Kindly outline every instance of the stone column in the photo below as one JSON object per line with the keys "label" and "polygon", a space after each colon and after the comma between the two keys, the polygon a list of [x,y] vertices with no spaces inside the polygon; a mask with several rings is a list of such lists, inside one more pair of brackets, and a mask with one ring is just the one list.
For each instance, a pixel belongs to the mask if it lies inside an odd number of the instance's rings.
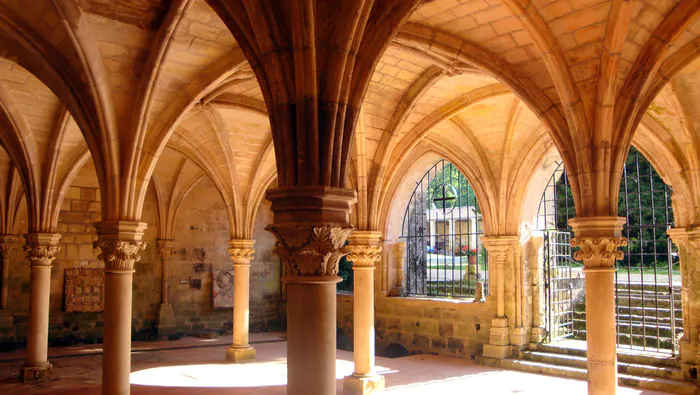
{"label": "stone column", "polygon": [[530,262],[531,280],[532,308],[532,324],[530,338],[531,343],[540,343],[544,338],[545,332],[541,318],[542,304],[544,299],[542,294],[543,290],[540,282],[542,277],[543,263],[542,248],[543,242],[543,238],[539,236],[534,236],[530,238],[530,251],[533,255]]}
{"label": "stone column", "polygon": [[169,290],[168,283],[169,263],[175,251],[174,244],[174,240],[170,239],[158,239],[156,242],[156,253],[160,256],[162,269],[161,282],[161,303],[159,307],[157,334],[160,337],[171,335],[176,332],[176,322],[173,308],[169,301]]}
{"label": "stone column", "polygon": [[700,339],[700,229],[688,230],[684,228],[674,228],[667,232],[678,249],[681,273],[681,292],[683,327],[683,335],[679,342],[679,351],[682,371],[686,380],[693,380],[693,374],[700,366],[700,348],[698,344]]}
{"label": "stone column", "polygon": [[31,285],[30,296],[30,303],[29,326],[27,336],[26,362],[20,367],[20,378],[23,382],[38,381],[48,377],[52,366],[48,360],[48,341],[51,268],[56,253],[59,249],[58,244],[61,234],[39,233],[25,234],[26,243],[25,248],[31,265],[30,280]]}
{"label": "stone column", "polygon": [[586,305],[586,322],[588,385],[588,393],[594,395],[614,395],[617,389],[615,303],[615,291],[614,287],[615,261],[623,258],[623,252],[617,249],[628,242],[621,235],[626,219],[618,217],[582,217],[569,220],[575,236],[571,242],[572,247],[580,247],[574,254],[574,259],[584,261]]}
{"label": "stone column", "polygon": [[487,249],[489,256],[489,263],[490,271],[492,271],[490,288],[492,293],[495,293],[496,301],[496,317],[492,319],[490,334],[489,344],[484,345],[483,356],[490,358],[497,358],[502,359],[508,357],[510,352],[509,326],[505,308],[505,269],[506,261],[509,257],[513,257],[514,248],[518,245],[519,239],[517,236],[491,236],[482,238],[483,245]]}
{"label": "stone column", "polygon": [[289,187],[268,190],[266,198],[271,201],[274,214],[274,224],[266,228],[278,238],[275,251],[285,266],[286,275],[283,279],[287,286],[287,348],[288,378],[287,395],[336,395],[336,284],[342,280],[337,276],[339,260],[346,254],[342,250],[352,229],[349,220],[350,207],[356,200],[355,191],[350,189],[323,187]]}
{"label": "stone column", "polygon": [[250,261],[253,259],[255,251],[253,248],[255,240],[234,239],[229,241],[229,246],[228,253],[233,263],[234,275],[233,316],[233,340],[232,344],[226,351],[226,360],[236,363],[253,360],[256,358],[256,351],[249,343],[249,323],[250,311],[249,306],[250,284]]}
{"label": "stone column", "polygon": [[95,248],[100,247],[101,253],[98,258],[104,261],[105,269],[103,352],[103,361],[102,394],[107,395],[122,395],[130,393],[130,380],[131,366],[130,362],[131,345],[132,295],[134,264],[140,260],[138,253],[145,245],[142,240],[143,234],[147,224],[139,222],[123,221],[102,221],[94,224],[98,234],[98,239],[94,244]]}
{"label": "stone column", "polygon": [[396,279],[395,284],[391,292],[391,295],[396,296],[401,296],[404,294],[405,276],[405,256],[406,242],[395,242],[392,246],[392,250],[395,263],[396,267]]}
{"label": "stone column", "polygon": [[375,263],[381,260],[380,232],[361,231],[363,232],[356,232],[349,237],[350,244],[345,248],[348,253],[347,259],[352,262],[354,274],[353,305],[354,321],[353,336],[354,350],[354,371],[352,375],[344,378],[344,395],[364,395],[377,393],[384,390],[384,377],[376,374],[374,370],[375,362],[374,295],[374,279]]}
{"label": "stone column", "polygon": [[17,247],[20,241],[19,237],[15,235],[0,235],[0,255],[2,259],[2,274],[0,286],[0,338],[6,339],[10,339],[14,338],[14,332],[13,317],[9,308],[9,273],[12,260],[18,251]]}

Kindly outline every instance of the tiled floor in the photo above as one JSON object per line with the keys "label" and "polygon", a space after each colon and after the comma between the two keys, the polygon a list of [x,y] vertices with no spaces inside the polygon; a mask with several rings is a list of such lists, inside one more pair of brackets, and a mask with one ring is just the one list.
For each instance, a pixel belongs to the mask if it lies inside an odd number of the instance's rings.
{"label": "tiled floor", "polygon": [[[228,338],[200,339],[187,338],[173,342],[135,342],[132,358],[132,394],[231,394],[235,395],[258,394],[285,394],[286,372],[286,344],[278,334],[254,334],[251,339],[257,349],[258,359],[254,363],[235,365],[222,363]],[[467,360],[424,355],[397,359],[377,358],[377,365],[386,377],[387,393],[394,394],[518,394],[586,394],[586,382],[484,367]],[[99,347],[80,346],[51,349],[54,380],[34,385],[20,384],[16,377],[21,360],[22,351],[0,354],[0,389],[2,395],[19,394],[100,394],[101,358]],[[352,353],[338,351],[337,375],[338,379],[338,394],[342,394],[342,378],[352,372]],[[639,394],[654,395],[663,393],[622,387],[617,394],[624,395]]]}

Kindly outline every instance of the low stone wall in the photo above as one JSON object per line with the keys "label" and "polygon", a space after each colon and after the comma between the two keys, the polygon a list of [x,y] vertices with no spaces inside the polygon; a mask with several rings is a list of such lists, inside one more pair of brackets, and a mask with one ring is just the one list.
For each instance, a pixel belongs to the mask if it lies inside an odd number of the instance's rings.
{"label": "low stone wall", "polygon": [[[439,300],[422,298],[388,297],[377,297],[375,310],[376,350],[377,355],[394,357],[399,345],[410,355],[427,353],[444,356],[454,356],[467,358],[481,354],[484,344],[488,342],[492,311],[491,300],[484,303],[475,303],[468,301]],[[338,345],[342,348],[347,341],[352,345],[353,325],[352,294],[338,294],[338,330],[343,339]]]}

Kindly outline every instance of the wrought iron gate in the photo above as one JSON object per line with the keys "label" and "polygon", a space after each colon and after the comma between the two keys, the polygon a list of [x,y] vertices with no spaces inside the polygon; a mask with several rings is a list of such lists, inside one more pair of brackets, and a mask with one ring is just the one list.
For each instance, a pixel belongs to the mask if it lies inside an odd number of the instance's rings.
{"label": "wrought iron gate", "polygon": [[[677,353],[676,341],[683,328],[680,294],[680,276],[678,256],[666,233],[673,225],[673,213],[671,205],[671,189],[664,182],[647,159],[635,149],[631,148],[626,161],[619,191],[618,216],[627,218],[623,233],[629,243],[624,249],[624,259],[616,263],[615,282],[617,339],[618,347],[641,351]],[[579,264],[571,259],[570,237],[568,220],[574,217],[573,197],[563,165],[559,164],[552,176],[541,199],[537,222],[540,230],[545,231],[544,293],[547,340],[551,341],[572,336],[577,339],[585,339],[585,314],[583,301],[579,299],[577,289],[583,285],[581,279],[571,275],[574,267]]]}
{"label": "wrought iron gate", "polygon": [[624,259],[616,263],[615,283],[616,307],[616,318],[618,347],[639,350],[676,353],[676,338],[683,332],[680,296],[680,277],[678,257],[671,242],[666,233],[673,225],[673,214],[671,204],[671,191],[647,160],[637,150],[631,149],[625,164],[620,192],[618,215],[627,219],[623,232],[629,243],[624,249]]}
{"label": "wrought iron gate", "polygon": [[579,290],[575,283],[574,272],[574,262],[571,258],[571,233],[567,231],[559,231],[552,230],[544,232],[544,265],[543,276],[545,304],[545,318],[546,340],[550,342],[574,336],[574,308],[577,294]]}

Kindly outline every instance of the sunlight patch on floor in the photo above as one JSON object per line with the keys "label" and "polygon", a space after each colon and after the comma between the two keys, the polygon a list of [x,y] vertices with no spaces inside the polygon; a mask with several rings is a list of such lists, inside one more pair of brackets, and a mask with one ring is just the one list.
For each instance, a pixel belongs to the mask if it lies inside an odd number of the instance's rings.
{"label": "sunlight patch on floor", "polygon": [[[264,362],[255,362],[240,364],[214,364],[182,365],[151,368],[133,372],[130,376],[130,383],[136,385],[170,387],[220,387],[224,388],[243,387],[256,387],[285,386],[287,382],[287,366],[285,358],[279,358],[272,361]],[[337,360],[336,367],[336,378],[341,379],[353,373],[353,361]],[[377,371],[386,374],[391,370],[384,367],[377,367]]]}

